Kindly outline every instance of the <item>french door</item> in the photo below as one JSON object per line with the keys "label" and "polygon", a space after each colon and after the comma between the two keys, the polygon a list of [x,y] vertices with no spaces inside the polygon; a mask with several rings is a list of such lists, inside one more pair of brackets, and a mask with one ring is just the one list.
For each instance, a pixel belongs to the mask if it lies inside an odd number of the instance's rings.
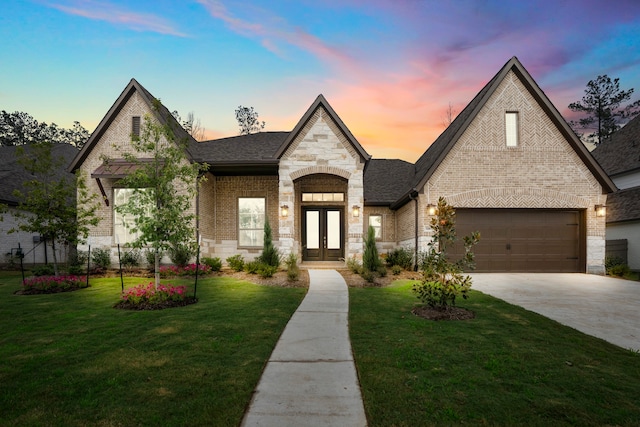
{"label": "french door", "polygon": [[343,208],[337,207],[303,207],[302,224],[302,256],[303,260],[312,261],[338,261],[344,257],[344,248],[343,244],[344,240],[344,212]]}

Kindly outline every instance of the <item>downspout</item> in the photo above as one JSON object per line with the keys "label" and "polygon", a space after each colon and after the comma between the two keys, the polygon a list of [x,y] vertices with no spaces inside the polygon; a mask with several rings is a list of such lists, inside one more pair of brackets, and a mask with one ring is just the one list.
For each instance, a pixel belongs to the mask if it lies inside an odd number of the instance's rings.
{"label": "downspout", "polygon": [[[418,271],[418,223],[419,225],[418,218],[419,209],[418,202],[418,195],[416,190],[415,192],[415,188],[409,195],[410,200],[415,200],[415,206],[414,221],[415,221],[414,228],[414,271]],[[415,194],[415,197],[412,195]]]}

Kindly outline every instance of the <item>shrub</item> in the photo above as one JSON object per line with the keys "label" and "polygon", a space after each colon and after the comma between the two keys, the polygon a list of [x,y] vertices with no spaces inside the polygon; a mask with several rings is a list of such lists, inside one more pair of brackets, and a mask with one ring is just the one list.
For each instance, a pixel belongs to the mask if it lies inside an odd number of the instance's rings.
{"label": "shrub", "polygon": [[289,281],[297,281],[299,277],[300,272],[299,267],[297,263],[297,259],[296,254],[290,253],[285,263],[287,266],[287,277]]}
{"label": "shrub", "polygon": [[398,265],[394,265],[393,267],[392,265],[392,271],[393,275],[398,275],[402,272],[403,268],[402,267]]}
{"label": "shrub", "polygon": [[424,259],[423,270],[423,280],[413,286],[413,291],[422,302],[432,307],[444,309],[455,304],[456,299],[459,295],[466,299],[468,292],[471,287],[471,277],[463,275],[463,267],[472,268],[474,256],[470,249],[479,241],[480,235],[476,232],[464,237],[465,256],[456,263],[452,263],[447,260],[447,248],[456,241],[455,224],[455,210],[447,204],[445,199],[441,197],[438,202],[437,214],[431,219],[431,228],[433,232],[433,239],[429,244],[429,249]]}
{"label": "shrub", "polygon": [[107,270],[111,264],[111,260],[110,256],[111,252],[109,248],[97,248],[91,251],[91,260],[95,269],[103,271]]}
{"label": "shrub", "polygon": [[379,266],[375,273],[380,277],[386,277],[387,275],[387,270],[383,265]]}
{"label": "shrub", "polygon": [[232,256],[227,258],[226,261],[230,268],[238,272],[242,271],[244,266],[244,259],[242,255],[238,254]]}
{"label": "shrub", "polygon": [[88,253],[85,251],[72,251],[69,259],[67,272],[71,275],[79,275],[84,273],[86,264],[88,259]]}
{"label": "shrub", "polygon": [[623,277],[628,276],[631,272],[631,270],[629,266],[625,264],[617,264],[607,269],[607,274],[612,276]]}
{"label": "shrub", "polygon": [[[144,252],[145,259],[147,264],[147,268],[152,271],[155,271],[155,252],[153,249],[149,249]],[[158,253],[159,261],[162,259],[163,253],[161,251]]]}
{"label": "shrub", "polygon": [[45,265],[36,266],[31,270],[33,275],[36,276],[53,276],[54,274],[54,268],[53,266],[49,264],[45,264]]}
{"label": "shrub", "polygon": [[122,301],[130,305],[153,304],[159,304],[168,301],[184,301],[187,296],[186,294],[187,290],[186,286],[173,286],[169,284],[164,285],[160,284],[156,290],[154,282],[151,282],[147,284],[140,284],[130,288],[125,289],[121,296]]}
{"label": "shrub", "polygon": [[369,270],[364,270],[360,275],[366,282],[373,283],[375,279],[376,275],[375,273]]}
{"label": "shrub", "polygon": [[211,271],[217,272],[221,270],[222,266],[222,261],[217,257],[205,257],[201,260],[202,264],[206,265],[210,267]]}
{"label": "shrub", "polygon": [[66,276],[40,276],[28,278],[23,281],[23,290],[27,293],[51,293],[68,291],[87,287],[86,278],[73,275],[68,275]]}
{"label": "shrub", "polygon": [[120,261],[126,270],[130,270],[134,268],[139,266],[140,262],[141,255],[139,250],[135,249],[130,249],[124,251],[121,255]]}
{"label": "shrub", "polygon": [[189,262],[193,255],[193,251],[189,246],[182,244],[174,244],[169,251],[169,256],[173,264],[182,267],[186,266]]}
{"label": "shrub", "polygon": [[365,239],[365,247],[363,257],[363,269],[373,272],[377,271],[382,264],[376,245],[375,235],[375,231],[373,227],[369,226],[367,235]]}
{"label": "shrub", "polygon": [[256,260],[252,261],[251,261],[244,263],[244,271],[250,274],[256,274],[262,266],[264,264],[260,261]]}
{"label": "shrub", "polygon": [[269,265],[262,263],[261,263],[259,268],[258,270],[258,274],[263,278],[269,278],[273,276],[277,271],[279,267]]}
{"label": "shrub", "polygon": [[346,261],[349,270],[356,274],[361,274],[362,270],[362,265],[359,261],[354,255]]}
{"label": "shrub", "polygon": [[386,263],[389,267],[398,266],[405,270],[411,270],[413,267],[413,251],[409,249],[400,247],[402,248],[397,248],[387,254]]}
{"label": "shrub", "polygon": [[272,230],[267,217],[265,221],[264,230],[264,239],[263,250],[261,254],[257,260],[264,264],[275,267],[277,268],[280,264],[281,259],[280,254],[273,244],[272,239]]}

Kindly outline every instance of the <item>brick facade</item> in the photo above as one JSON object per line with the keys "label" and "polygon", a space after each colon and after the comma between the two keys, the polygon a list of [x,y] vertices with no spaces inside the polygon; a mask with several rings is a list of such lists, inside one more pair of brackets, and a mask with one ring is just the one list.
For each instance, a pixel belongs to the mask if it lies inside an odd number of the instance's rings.
{"label": "brick facade", "polygon": [[[587,259],[587,271],[596,273],[603,272],[605,219],[596,217],[594,208],[595,204],[606,204],[606,194],[602,194],[602,187],[517,76],[511,71],[502,82],[472,123],[438,167],[421,192],[420,199],[419,237],[428,237],[430,233],[429,218],[426,214],[426,204],[436,204],[439,197],[443,195],[452,206],[459,208],[539,208],[578,209],[586,211]],[[519,115],[519,143],[517,147],[506,147],[504,115],[506,111],[517,111]],[[421,239],[423,246],[428,239]]]}

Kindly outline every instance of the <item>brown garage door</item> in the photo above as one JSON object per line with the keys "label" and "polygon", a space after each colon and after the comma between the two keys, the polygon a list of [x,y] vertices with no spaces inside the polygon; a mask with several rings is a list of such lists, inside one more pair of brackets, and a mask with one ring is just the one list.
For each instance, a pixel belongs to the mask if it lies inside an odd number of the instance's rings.
{"label": "brown garage door", "polygon": [[[476,230],[481,232],[481,241],[474,248],[477,272],[585,272],[585,257],[582,212],[577,210],[499,209],[457,209],[456,214],[456,226],[457,234],[460,238]],[[462,245],[458,242],[450,252],[453,258],[459,258],[463,252]]]}

